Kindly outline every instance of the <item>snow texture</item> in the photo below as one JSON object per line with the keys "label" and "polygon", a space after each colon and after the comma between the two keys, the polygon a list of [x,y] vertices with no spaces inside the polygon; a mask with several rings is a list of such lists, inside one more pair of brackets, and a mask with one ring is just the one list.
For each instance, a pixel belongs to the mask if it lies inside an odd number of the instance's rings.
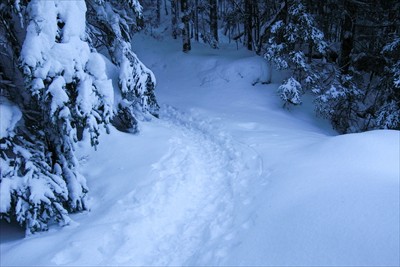
{"label": "snow texture", "polygon": [[[270,85],[254,84],[255,79],[264,80],[267,68],[247,51],[234,48],[222,49],[217,53],[206,46],[195,44],[190,54],[179,52],[181,43],[170,40],[157,41],[143,36],[137,36],[135,50],[158,78],[158,98],[161,103],[160,120],[142,123],[141,135],[136,136],[111,129],[111,134],[102,136],[101,145],[96,153],[88,152],[82,146],[79,152],[91,189],[91,211],[73,216],[75,222],[64,228],[53,226],[48,232],[21,239],[11,226],[1,226],[1,265],[43,265],[86,266],[101,265],[158,266],[162,265],[211,266],[399,266],[399,131],[377,131],[339,136],[324,122],[314,117],[311,102],[305,95],[302,108],[296,106],[290,111],[281,109],[281,101],[274,96],[283,78],[274,71]],[[260,77],[248,75],[253,68]]]}
{"label": "snow texture", "polygon": [[1,118],[0,127],[0,139],[10,137],[12,137],[14,133],[14,129],[19,120],[22,118],[22,114],[19,108],[14,104],[9,101],[5,98],[4,97],[0,97],[0,114]]}

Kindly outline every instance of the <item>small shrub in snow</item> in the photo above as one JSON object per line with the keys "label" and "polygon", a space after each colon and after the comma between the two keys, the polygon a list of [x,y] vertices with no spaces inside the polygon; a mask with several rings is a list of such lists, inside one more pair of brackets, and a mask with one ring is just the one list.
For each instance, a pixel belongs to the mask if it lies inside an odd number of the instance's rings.
{"label": "small shrub in snow", "polygon": [[301,98],[300,100],[301,90],[302,92],[301,84],[292,77],[290,77],[290,78],[286,80],[279,86],[278,91],[280,97],[285,103],[289,103],[295,105],[301,104]]}

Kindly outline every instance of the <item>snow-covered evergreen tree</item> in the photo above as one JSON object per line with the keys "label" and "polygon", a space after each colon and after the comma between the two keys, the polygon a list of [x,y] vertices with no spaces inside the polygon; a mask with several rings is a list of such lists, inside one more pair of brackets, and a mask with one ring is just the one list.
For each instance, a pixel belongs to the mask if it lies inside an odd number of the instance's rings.
{"label": "snow-covered evergreen tree", "polygon": [[[118,121],[120,128],[131,129],[137,127],[137,118],[142,119],[157,114],[158,106],[153,92],[155,84],[154,74],[143,65],[132,51],[130,45],[130,27],[135,17],[123,8],[127,5],[137,13],[142,9],[136,0],[121,3],[117,1],[64,1],[60,0],[48,1],[34,0],[27,2],[9,0],[7,5],[0,5],[2,23],[0,29],[2,45],[6,48],[4,58],[8,55],[19,60],[1,62],[1,108],[8,111],[19,110],[21,115],[0,140],[1,148],[1,217],[10,220],[15,220],[26,227],[28,233],[47,229],[49,222],[69,223],[68,213],[87,209],[86,196],[88,190],[85,177],[81,174],[79,162],[74,151],[78,142],[89,142],[94,147],[98,145],[102,126],[107,130],[114,118],[124,116],[129,119]],[[107,23],[107,35],[98,36],[97,42],[111,42],[109,53],[96,46],[93,37],[93,25],[89,23],[101,18],[101,23]],[[114,82],[118,83],[118,88],[113,87],[113,78],[107,70],[107,65],[111,63],[108,56],[112,59],[119,74]],[[99,17],[91,18],[86,7],[97,9]],[[12,26],[16,21],[20,23],[19,29]],[[2,69],[13,70],[3,74]]]}
{"label": "snow-covered evergreen tree", "polygon": [[330,65],[332,75],[328,75],[329,86],[318,91],[318,96],[316,100],[316,110],[323,116],[331,120],[333,127],[342,133],[364,131],[374,129],[399,129],[399,115],[400,99],[398,87],[398,77],[400,47],[398,39],[400,9],[397,1],[388,1],[376,3],[368,0],[364,3],[353,1],[345,1],[342,28],[339,63]]}
{"label": "snow-covered evergreen tree", "polygon": [[288,103],[296,105],[301,103],[301,96],[307,89],[315,91],[320,90],[322,76],[319,75],[319,66],[311,60],[313,55],[316,54],[323,56],[326,54],[327,45],[324,39],[324,34],[318,29],[314,19],[307,10],[301,0],[292,0],[287,2],[287,12],[282,19],[277,21],[271,26],[270,33],[270,38],[267,45],[265,56],[267,60],[273,62],[276,67],[281,70],[290,69],[293,75],[288,79],[279,87],[278,92],[282,100]]}
{"label": "snow-covered evergreen tree", "polygon": [[357,116],[357,112],[359,109],[359,105],[360,101],[363,97],[363,93],[354,81],[353,77],[349,75],[342,76],[338,70],[335,70],[334,77],[332,77],[330,83],[324,90],[318,91],[315,101],[316,106],[315,106],[317,114],[330,120],[333,127],[341,133],[352,132],[356,132],[360,125]]}
{"label": "snow-covered evergreen tree", "polygon": [[380,102],[381,102],[377,111],[377,118],[376,123],[379,128],[400,129],[400,37],[398,36],[388,44],[384,47],[382,52],[386,59],[387,63],[385,69],[384,74],[380,82],[381,89],[385,92],[382,97]]}
{"label": "snow-covered evergreen tree", "polygon": [[44,131],[38,131],[36,135],[31,134],[28,129],[25,132],[23,127],[17,127],[16,123],[21,123],[21,118],[22,114],[18,107],[4,98],[0,99],[0,107],[2,114],[2,120],[6,115],[6,121],[2,121],[2,128],[8,128],[2,131],[0,142],[1,148],[1,177],[0,192],[1,196],[0,207],[1,217],[9,220],[15,220],[26,227],[27,233],[47,229],[47,225],[49,221],[57,221],[63,224],[69,223],[68,212],[64,204],[68,201],[68,191],[66,183],[61,174],[62,170],[58,164],[53,167],[49,165],[52,160],[47,148]]}
{"label": "snow-covered evergreen tree", "polygon": [[154,91],[156,81],[154,75],[137,57],[131,48],[131,43],[132,35],[139,26],[137,22],[142,20],[141,15],[141,7],[137,1],[120,1],[112,0],[108,1],[92,0],[88,0],[89,13],[88,20],[88,31],[91,39],[91,43],[100,50],[107,51],[113,63],[119,67],[119,77],[118,81],[120,92],[120,99],[116,99],[118,107],[117,113],[114,122],[115,126],[121,130],[137,132],[137,120],[142,120],[152,116],[158,116],[158,111],[159,107],[155,98]]}

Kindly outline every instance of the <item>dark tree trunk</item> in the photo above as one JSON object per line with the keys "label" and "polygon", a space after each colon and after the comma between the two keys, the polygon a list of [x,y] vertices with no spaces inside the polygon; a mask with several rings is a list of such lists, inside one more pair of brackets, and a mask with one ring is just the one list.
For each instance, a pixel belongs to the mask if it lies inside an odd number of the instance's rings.
{"label": "dark tree trunk", "polygon": [[194,15],[194,37],[197,42],[199,41],[199,13],[198,15],[199,10],[198,1],[200,0],[195,0]]}
{"label": "dark tree trunk", "polygon": [[281,19],[287,24],[288,22],[288,13],[289,5],[288,0],[284,0],[282,11],[280,14]]}
{"label": "dark tree trunk", "polygon": [[183,27],[182,32],[183,48],[183,52],[188,52],[191,50],[190,35],[189,20],[190,22],[190,15],[188,11],[188,5],[187,0],[181,0],[181,7],[182,17]]}
{"label": "dark tree trunk", "polygon": [[[308,43],[308,59],[307,61],[310,65],[312,61],[313,51],[313,43],[311,39],[310,39]],[[313,11],[313,4],[313,0],[307,0],[306,3],[306,9],[310,14],[314,14]]]}
{"label": "dark tree trunk", "polygon": [[178,35],[178,25],[179,15],[178,0],[171,0],[171,10],[172,28],[172,35],[174,39],[177,39]]}
{"label": "dark tree trunk", "polygon": [[218,36],[218,17],[217,0],[209,0],[210,8],[210,30],[212,38],[211,43],[211,44],[213,48],[217,48],[219,39]]}
{"label": "dark tree trunk", "polygon": [[157,20],[157,26],[159,26],[161,21],[161,0],[157,0],[156,4],[157,4],[156,12]]}
{"label": "dark tree trunk", "polygon": [[254,44],[257,55],[260,51],[260,45],[259,47],[261,32],[260,34],[261,28],[260,12],[259,7],[259,2],[255,1],[253,3],[253,9],[254,27]]}
{"label": "dark tree trunk", "polygon": [[246,34],[245,39],[245,44],[248,50],[253,50],[253,38],[252,33],[253,25],[252,27],[253,9],[253,5],[252,1],[254,0],[245,0],[244,4],[245,10],[244,9],[245,15],[245,30]]}
{"label": "dark tree trunk", "polygon": [[167,4],[167,0],[164,0],[164,4],[165,14],[166,15],[170,14],[168,12]]}
{"label": "dark tree trunk", "polygon": [[354,22],[356,11],[356,7],[354,3],[350,0],[345,0],[345,7],[344,5],[345,10],[344,19],[342,24],[341,39],[341,48],[339,62],[340,69],[342,74],[348,74],[351,61],[351,57],[350,56],[353,48],[354,42]]}

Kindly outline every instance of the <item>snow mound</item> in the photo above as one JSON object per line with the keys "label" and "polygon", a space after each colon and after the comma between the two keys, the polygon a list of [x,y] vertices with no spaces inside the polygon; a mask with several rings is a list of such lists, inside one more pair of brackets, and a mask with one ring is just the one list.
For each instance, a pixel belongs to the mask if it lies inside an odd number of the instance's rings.
{"label": "snow mound", "polygon": [[239,80],[253,85],[257,83],[268,83],[270,80],[270,74],[269,67],[266,61],[262,58],[258,56],[252,56],[228,61],[224,60],[212,60],[202,64],[200,68],[201,70],[198,74],[198,79],[201,79],[201,86],[207,85],[207,86],[211,83],[229,83],[236,82]]}
{"label": "snow mound", "polygon": [[9,137],[9,136],[13,135],[13,132],[15,127],[18,122],[22,117],[22,114],[19,108],[15,105],[10,102],[5,98],[1,96],[0,101],[0,114],[1,118],[0,127],[0,139]]}
{"label": "snow mound", "polygon": [[310,145],[306,149],[290,153],[271,173],[269,188],[257,199],[260,206],[253,216],[258,218],[249,231],[243,234],[244,242],[234,250],[225,264],[231,265],[314,266],[396,266],[399,262],[399,187],[399,166],[400,158],[398,149],[400,133],[396,131],[375,131],[366,133],[338,136]]}

